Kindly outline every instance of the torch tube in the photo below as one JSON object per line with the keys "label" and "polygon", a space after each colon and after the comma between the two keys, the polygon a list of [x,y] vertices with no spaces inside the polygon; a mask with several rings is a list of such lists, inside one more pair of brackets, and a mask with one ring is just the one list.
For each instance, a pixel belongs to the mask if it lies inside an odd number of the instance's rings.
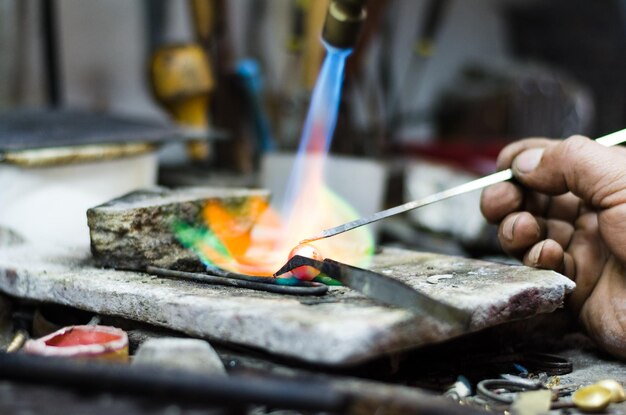
{"label": "torch tube", "polygon": [[365,0],[334,0],[330,3],[322,33],[322,37],[324,41],[333,46],[340,49],[347,49],[352,48],[356,45],[362,24],[366,17]]}

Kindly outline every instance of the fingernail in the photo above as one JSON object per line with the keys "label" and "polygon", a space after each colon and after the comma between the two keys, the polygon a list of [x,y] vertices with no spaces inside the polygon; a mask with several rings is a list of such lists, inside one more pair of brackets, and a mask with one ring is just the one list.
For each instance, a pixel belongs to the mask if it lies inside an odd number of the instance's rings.
{"label": "fingernail", "polygon": [[513,165],[513,169],[521,173],[529,173],[535,169],[539,164],[544,153],[544,149],[531,149],[523,152],[514,159]]}
{"label": "fingernail", "polygon": [[520,215],[521,214],[517,214],[506,221],[503,227],[503,235],[506,240],[511,241],[513,240],[513,233],[515,225]]}
{"label": "fingernail", "polygon": [[531,264],[536,265],[538,264],[541,254],[541,253],[546,242],[545,240],[541,242],[541,243],[534,246],[529,253],[528,258],[531,263]]}

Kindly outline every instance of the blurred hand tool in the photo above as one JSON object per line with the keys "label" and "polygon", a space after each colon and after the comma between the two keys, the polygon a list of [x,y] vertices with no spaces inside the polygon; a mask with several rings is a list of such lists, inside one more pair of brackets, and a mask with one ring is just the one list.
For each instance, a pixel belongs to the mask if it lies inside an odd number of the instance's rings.
{"label": "blurred hand tool", "polygon": [[[149,66],[152,90],[157,100],[172,116],[181,125],[205,130],[209,127],[208,113],[210,96],[215,86],[215,82],[208,55],[199,42],[179,45],[168,45],[160,47],[153,54]],[[192,0],[190,4],[192,18],[197,39],[204,45],[208,43],[213,20],[210,2]],[[209,144],[205,141],[199,140],[188,143],[187,150],[190,158],[197,161],[206,160],[209,154]]]}
{"label": "blurred hand tool", "polygon": [[397,130],[406,115],[406,108],[400,108],[404,105],[403,98],[415,96],[419,93],[418,89],[422,89],[427,64],[436,52],[436,39],[445,21],[450,0],[428,0],[423,7],[423,11],[414,42],[413,50],[399,82],[392,82],[391,76],[392,72],[391,67],[387,67],[385,72],[387,89],[388,114],[387,127],[389,131]]}
{"label": "blurred hand tool", "polygon": [[237,74],[242,82],[245,93],[250,114],[251,115],[257,140],[257,152],[262,154],[277,149],[272,135],[269,121],[264,111],[262,100],[262,93],[263,85],[260,66],[255,59],[243,59],[238,62],[236,69]]}
{"label": "blurred hand tool", "polygon": [[[469,182],[435,194],[388,209],[378,212],[370,216],[362,218],[331,228],[327,229],[316,235],[299,242],[305,243],[326,238],[337,235],[368,224],[402,213],[469,192],[512,179],[513,175],[511,168]],[[597,139],[596,142],[607,147],[613,146],[622,143],[626,141],[626,129],[624,129]]]}
{"label": "blurred hand tool", "polygon": [[[237,59],[232,37],[234,30],[230,28],[233,23],[232,12],[229,0],[213,0],[215,14],[214,28],[212,32],[212,41],[211,56],[213,60],[216,77],[216,88],[213,95],[214,103],[211,107],[212,124],[225,131],[231,138],[226,141],[216,142],[214,146],[215,154],[212,167],[244,174],[249,174],[254,171],[252,139],[241,120],[241,115],[239,109],[245,105],[245,99],[239,79],[235,71],[235,67]],[[251,4],[258,5],[258,1]]]}
{"label": "blurred hand tool", "polygon": [[215,6],[213,0],[190,0],[191,17],[193,21],[193,28],[197,42],[207,50],[209,46],[211,36],[215,23]]}
{"label": "blurred hand tool", "polygon": [[209,95],[214,85],[214,79],[205,52],[199,45],[187,44],[160,47],[154,54],[150,66],[151,80],[154,94],[157,99],[174,118],[179,124],[192,127],[204,128],[208,126],[207,110]]}

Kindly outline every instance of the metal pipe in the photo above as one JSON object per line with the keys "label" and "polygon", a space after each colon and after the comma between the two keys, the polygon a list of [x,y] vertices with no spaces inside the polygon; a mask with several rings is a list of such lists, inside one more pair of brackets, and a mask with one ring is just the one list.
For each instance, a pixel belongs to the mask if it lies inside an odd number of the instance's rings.
{"label": "metal pipe", "polygon": [[252,378],[240,376],[212,376],[178,370],[164,369],[157,367],[139,367],[19,354],[0,353],[0,379],[14,381],[94,392],[103,392],[157,398],[166,401],[212,404],[218,407],[244,407],[254,404],[284,409],[306,410],[316,412],[345,413],[350,402],[346,395],[331,388],[326,384],[308,379],[304,380],[272,378],[262,377]]}

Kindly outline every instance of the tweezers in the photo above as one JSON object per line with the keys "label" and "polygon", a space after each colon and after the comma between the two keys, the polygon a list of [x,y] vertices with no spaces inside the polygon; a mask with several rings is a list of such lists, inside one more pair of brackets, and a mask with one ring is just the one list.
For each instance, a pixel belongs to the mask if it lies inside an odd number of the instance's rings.
{"label": "tweezers", "polygon": [[266,277],[258,277],[226,271],[218,268],[208,268],[206,273],[181,271],[151,266],[147,266],[145,270],[147,273],[163,277],[187,280],[201,283],[242,288],[281,294],[286,294],[304,296],[320,296],[326,294],[329,287],[321,283],[315,282],[302,281],[294,279]]}
{"label": "tweezers", "polygon": [[472,315],[471,311],[459,309],[449,304],[444,303],[423,293],[396,279],[369,270],[356,267],[329,259],[319,261],[306,257],[295,255],[279,270],[273,275],[277,277],[301,266],[311,266],[346,286],[363,294],[367,297],[381,303],[405,309],[418,314],[427,315],[448,323],[453,326],[458,326],[466,329],[470,327]]}

